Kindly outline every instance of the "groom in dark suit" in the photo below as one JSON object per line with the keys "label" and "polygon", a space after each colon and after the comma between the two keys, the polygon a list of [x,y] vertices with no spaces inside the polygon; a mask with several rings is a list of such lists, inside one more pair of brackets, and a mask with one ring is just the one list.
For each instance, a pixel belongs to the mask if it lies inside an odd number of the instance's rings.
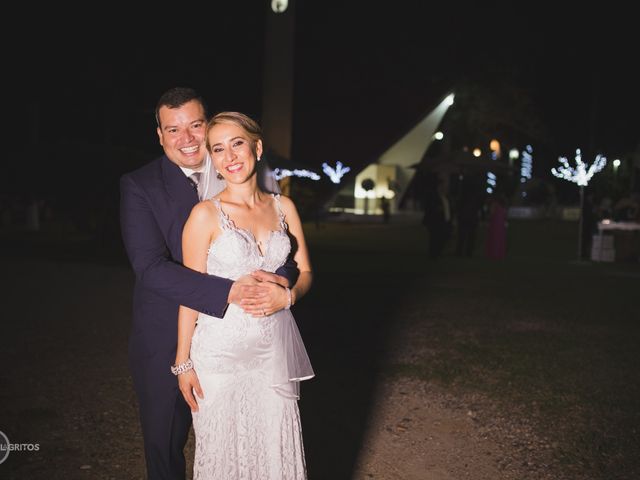
{"label": "groom in dark suit", "polygon": [[[136,276],[133,303],[133,322],[129,345],[129,359],[135,389],[138,397],[148,476],[150,480],[185,479],[185,460],[183,451],[191,424],[191,412],[178,388],[176,377],[169,371],[176,354],[178,306],[183,305],[213,316],[222,317],[229,303],[254,302],[271,302],[271,312],[285,307],[288,299],[283,285],[290,285],[298,274],[294,263],[290,261],[275,274],[262,272],[233,281],[196,272],[182,266],[182,230],[192,208],[199,200],[198,192],[208,191],[207,198],[216,193],[206,179],[214,176],[203,170],[206,166],[205,130],[207,121],[204,103],[194,90],[186,88],[173,88],[162,95],[156,107],[157,132],[165,155],[121,178],[121,229],[125,247]],[[197,181],[208,183],[198,185],[190,178],[195,171]]]}

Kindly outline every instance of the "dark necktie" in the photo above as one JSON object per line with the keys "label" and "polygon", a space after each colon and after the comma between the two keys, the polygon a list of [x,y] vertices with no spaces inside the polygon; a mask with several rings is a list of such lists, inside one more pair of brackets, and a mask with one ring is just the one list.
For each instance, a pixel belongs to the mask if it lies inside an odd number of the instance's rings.
{"label": "dark necktie", "polygon": [[201,172],[193,172],[188,178],[188,179],[198,194],[199,199],[200,197],[200,192],[199,187],[201,176]]}

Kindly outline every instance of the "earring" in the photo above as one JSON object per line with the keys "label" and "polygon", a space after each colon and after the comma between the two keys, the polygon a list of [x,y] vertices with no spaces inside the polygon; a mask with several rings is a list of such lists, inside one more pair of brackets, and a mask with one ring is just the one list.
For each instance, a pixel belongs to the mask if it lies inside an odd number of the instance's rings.
{"label": "earring", "polygon": [[257,156],[257,162],[261,161],[261,157],[259,156]]}
{"label": "earring", "polygon": [[223,176],[216,170],[215,169],[216,177],[217,179],[222,180],[223,178]]}

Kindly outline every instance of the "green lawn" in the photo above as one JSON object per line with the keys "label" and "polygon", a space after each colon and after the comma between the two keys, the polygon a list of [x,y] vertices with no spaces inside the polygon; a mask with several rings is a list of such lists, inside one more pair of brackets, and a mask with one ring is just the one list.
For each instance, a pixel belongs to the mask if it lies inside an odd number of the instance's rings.
{"label": "green lawn", "polygon": [[[527,418],[552,445],[557,465],[564,469],[559,478],[601,479],[640,478],[640,301],[640,268],[639,264],[576,262],[577,224],[571,221],[510,221],[508,232],[508,258],[493,262],[482,256],[483,228],[473,258],[456,258],[449,249],[437,262],[427,259],[427,233],[420,224],[339,224],[305,225],[315,274],[312,292],[293,308],[318,377],[305,385],[301,400],[309,469],[316,478],[349,478],[361,446],[377,384],[387,376],[413,376],[441,386],[454,395],[479,394],[492,400],[504,414]],[[45,323],[17,322],[6,348],[16,355],[29,342],[39,339],[48,348],[57,344],[62,352],[68,350],[61,342],[48,340],[72,330],[57,331],[60,319],[70,318],[76,337],[102,341],[101,328],[113,330],[110,323],[117,319],[121,339],[110,344],[121,360],[110,365],[121,369],[118,379],[127,377],[124,356],[129,318],[125,304],[130,295],[130,285],[121,279],[131,277],[117,240],[94,242],[47,231],[39,233],[3,232],[0,236],[6,257],[15,265],[13,277],[5,301],[7,312],[20,312],[20,317],[40,319]],[[81,285],[93,308],[105,294],[121,299],[120,312],[99,311],[107,318],[89,323],[72,302],[63,309],[50,300],[28,303],[29,308],[39,308],[37,316],[24,312],[25,299],[31,297],[32,272],[23,270],[20,257],[27,257],[27,269],[44,259],[43,270],[52,272],[44,290],[51,298],[68,298],[69,285]],[[80,342],[64,361],[78,374],[92,375],[92,368],[74,369],[77,361],[93,366],[94,344]],[[75,398],[82,383],[64,382],[68,375],[52,377],[61,392]],[[67,442],[83,439],[64,425],[60,427]],[[32,374],[41,370],[28,370],[38,360],[33,356],[19,365]],[[131,390],[118,388],[118,401],[129,401]],[[34,328],[34,337],[20,337],[22,329]],[[44,380],[35,379],[32,390],[39,394]],[[112,272],[114,279],[95,279],[105,271]],[[32,422],[39,433],[43,428],[37,419]],[[44,322],[52,313],[57,322]],[[92,263],[107,263],[107,270]],[[115,354],[105,349],[105,358]]]}
{"label": "green lawn", "polygon": [[[324,224],[320,230],[309,224],[306,230],[316,272],[321,280],[336,279],[355,271],[369,278],[347,285],[359,302],[386,302],[393,310],[386,348],[389,353],[381,368],[386,375],[411,375],[442,385],[454,392],[477,392],[490,397],[507,411],[528,417],[555,446],[555,458],[570,471],[584,473],[589,478],[640,478],[640,264],[577,262],[577,224],[571,221],[510,221],[508,233],[508,257],[503,261],[491,261],[482,257],[482,228],[474,258],[456,258],[449,250],[443,258],[430,262],[426,257],[427,234],[420,225],[389,225]],[[397,361],[398,347],[404,351],[411,360]],[[329,287],[318,281],[319,295],[327,295]]]}

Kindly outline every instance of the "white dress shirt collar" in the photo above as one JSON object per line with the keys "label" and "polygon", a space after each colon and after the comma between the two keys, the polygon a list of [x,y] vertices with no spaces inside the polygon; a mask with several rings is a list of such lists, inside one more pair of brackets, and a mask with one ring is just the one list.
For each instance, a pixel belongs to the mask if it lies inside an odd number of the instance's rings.
{"label": "white dress shirt collar", "polygon": [[179,168],[182,170],[186,177],[187,176],[188,177],[195,172],[203,172],[205,168],[201,167],[197,169],[192,169],[180,166]]}

